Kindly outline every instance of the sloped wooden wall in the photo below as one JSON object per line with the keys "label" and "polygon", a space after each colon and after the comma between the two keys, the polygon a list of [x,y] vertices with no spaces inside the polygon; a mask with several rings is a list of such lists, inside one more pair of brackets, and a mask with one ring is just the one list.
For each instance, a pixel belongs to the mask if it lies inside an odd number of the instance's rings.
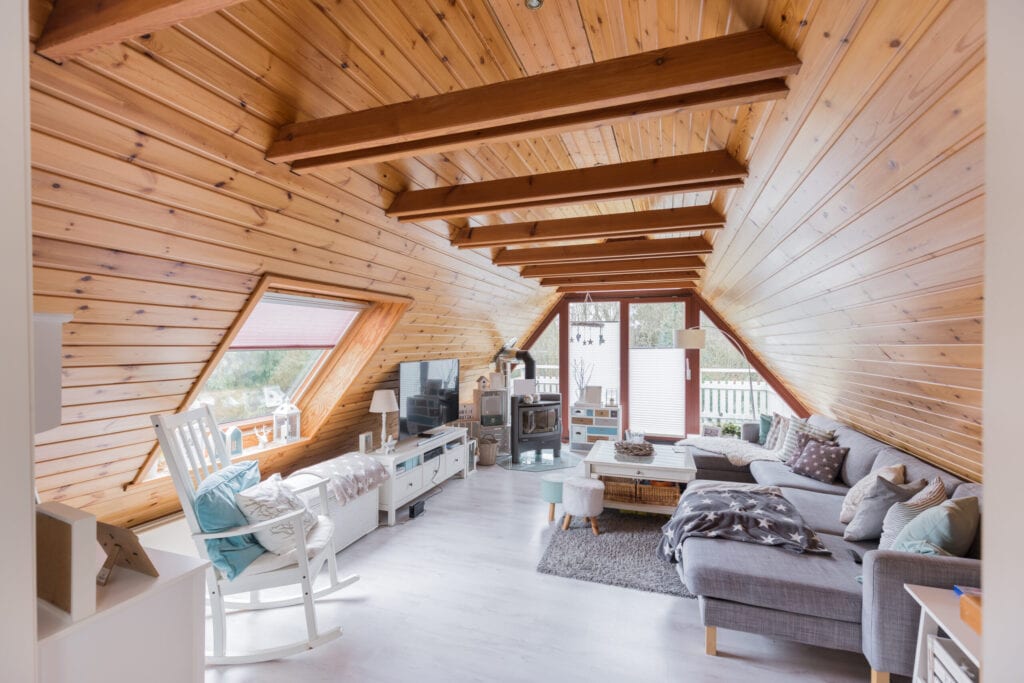
{"label": "sloped wooden wall", "polygon": [[749,185],[722,203],[728,210],[728,226],[718,236],[702,292],[806,404],[964,476],[981,480],[981,398],[985,86],[983,2],[919,2],[818,3],[801,44],[802,73],[789,81],[793,94],[773,109],[752,147]]}
{"label": "sloped wooden wall", "polygon": [[[313,442],[264,460],[263,470],[289,469],[353,448],[358,432],[379,429],[379,417],[367,412],[372,389],[397,385],[397,364],[406,359],[460,357],[466,392],[507,337],[524,336],[544,313],[554,294],[518,277],[514,270],[494,268],[485,255],[451,249],[445,225],[400,225],[382,214],[398,188],[456,182],[464,176],[453,167],[407,164],[408,174],[385,165],[336,175],[330,183],[316,176],[299,176],[262,159],[277,125],[293,120],[299,110],[313,114],[372,105],[381,95],[337,66],[337,76],[314,83],[287,66],[287,59],[314,59],[308,54],[278,56],[216,14],[191,36],[171,28],[133,44],[105,48],[61,65],[33,55],[32,83],[35,309],[74,313],[74,320],[65,326],[63,425],[37,437],[37,485],[42,498],[82,507],[118,524],[136,523],[172,512],[178,504],[167,480],[123,490],[155,443],[149,414],[179,409],[183,397],[264,272],[412,297],[414,303]],[[49,3],[34,2],[35,38]]]}

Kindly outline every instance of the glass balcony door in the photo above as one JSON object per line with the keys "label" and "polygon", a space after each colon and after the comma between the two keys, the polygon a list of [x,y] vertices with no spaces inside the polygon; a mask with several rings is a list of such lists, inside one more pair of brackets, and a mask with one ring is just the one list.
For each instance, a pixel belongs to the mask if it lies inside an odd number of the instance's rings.
{"label": "glass balcony door", "polygon": [[629,429],[644,432],[649,435],[680,437],[686,434],[685,358],[683,350],[674,348],[674,330],[686,327],[686,302],[676,302],[629,303],[629,383],[628,401]]}

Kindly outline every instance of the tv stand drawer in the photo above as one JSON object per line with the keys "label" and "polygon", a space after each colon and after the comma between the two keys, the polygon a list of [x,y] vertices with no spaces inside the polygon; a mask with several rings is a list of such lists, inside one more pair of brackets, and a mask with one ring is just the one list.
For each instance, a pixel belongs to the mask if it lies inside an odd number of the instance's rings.
{"label": "tv stand drawer", "polygon": [[391,494],[393,489],[395,500],[395,504],[399,504],[403,501],[418,494],[422,491],[424,470],[423,466],[415,468],[396,477],[391,487],[383,486],[381,490],[380,503],[389,505],[392,503]]}

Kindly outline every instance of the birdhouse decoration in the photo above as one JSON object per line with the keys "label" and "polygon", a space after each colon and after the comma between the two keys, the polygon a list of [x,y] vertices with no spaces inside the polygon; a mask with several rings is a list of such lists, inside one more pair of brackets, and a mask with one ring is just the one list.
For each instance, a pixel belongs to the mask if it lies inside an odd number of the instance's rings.
{"label": "birdhouse decoration", "polygon": [[273,412],[273,418],[274,438],[275,442],[287,442],[297,440],[301,434],[301,428],[300,421],[301,413],[299,409],[290,402],[285,401]]}
{"label": "birdhouse decoration", "polygon": [[243,451],[243,437],[241,429],[235,425],[225,431],[225,439],[229,454],[232,457],[242,455]]}
{"label": "birdhouse decoration", "polygon": [[484,376],[480,376],[476,381],[478,390],[483,391],[487,390],[489,387],[489,379]]}

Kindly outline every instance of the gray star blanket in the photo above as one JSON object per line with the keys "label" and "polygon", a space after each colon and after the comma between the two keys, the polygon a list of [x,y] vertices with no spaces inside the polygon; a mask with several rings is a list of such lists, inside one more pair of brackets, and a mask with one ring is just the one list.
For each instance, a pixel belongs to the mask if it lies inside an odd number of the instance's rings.
{"label": "gray star blanket", "polygon": [[693,482],[689,485],[680,500],[676,511],[662,529],[663,535],[657,551],[660,557],[671,562],[677,562],[682,544],[689,537],[717,538],[771,546],[779,546],[797,553],[831,554],[814,532],[806,526],[799,512],[782,494],[778,487],[752,484],[712,483]]}

